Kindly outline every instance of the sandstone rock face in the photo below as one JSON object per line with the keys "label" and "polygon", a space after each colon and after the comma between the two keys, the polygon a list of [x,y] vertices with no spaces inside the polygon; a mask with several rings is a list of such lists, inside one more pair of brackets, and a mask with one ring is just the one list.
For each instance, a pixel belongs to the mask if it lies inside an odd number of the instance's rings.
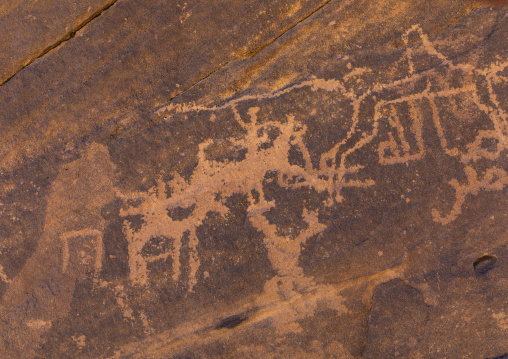
{"label": "sandstone rock face", "polygon": [[116,1],[110,0],[65,1],[51,0],[36,1],[22,0],[5,1],[0,7],[0,84],[4,84],[23,68],[30,64],[38,58],[43,56],[63,42],[74,36],[76,32],[111,6]]}
{"label": "sandstone rock face", "polygon": [[414,2],[321,0],[240,2],[235,0],[174,2],[125,0],[70,2],[21,0],[0,6],[0,100],[0,134],[0,358],[502,358],[508,354],[508,132],[508,6],[503,2],[454,1]]}

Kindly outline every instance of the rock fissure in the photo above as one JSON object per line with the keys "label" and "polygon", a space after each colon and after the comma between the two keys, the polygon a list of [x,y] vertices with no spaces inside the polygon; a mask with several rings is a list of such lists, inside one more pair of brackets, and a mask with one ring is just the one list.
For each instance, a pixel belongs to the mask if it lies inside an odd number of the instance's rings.
{"label": "rock fissure", "polygon": [[241,61],[253,58],[259,54],[278,40],[296,27],[303,22],[311,17],[322,9],[333,0],[327,0],[322,4],[305,16],[296,22],[285,29],[278,35],[274,37],[274,38],[246,56],[228,61],[222,65],[219,66],[198,80],[178,94],[170,98],[163,106],[169,105],[172,101],[181,96],[195,87],[231,63],[238,61]]}
{"label": "rock fissure", "polygon": [[94,20],[101,16],[104,12],[111,8],[111,7],[120,0],[111,0],[104,6],[93,13],[82,22],[64,36],[61,39],[42,50],[40,53],[29,60],[23,65],[13,74],[2,82],[0,86],[3,86],[16,76],[22,70],[29,66],[37,60],[45,56],[52,51],[58,48],[71,39],[80,31],[82,30],[89,24]]}

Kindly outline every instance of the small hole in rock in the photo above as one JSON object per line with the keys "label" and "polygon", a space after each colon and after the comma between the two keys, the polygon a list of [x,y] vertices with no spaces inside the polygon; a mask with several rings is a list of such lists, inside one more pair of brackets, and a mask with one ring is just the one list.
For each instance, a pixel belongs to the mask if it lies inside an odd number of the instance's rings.
{"label": "small hole in rock", "polygon": [[222,329],[224,328],[231,329],[236,327],[245,321],[248,317],[244,314],[236,314],[238,315],[233,315],[223,319],[215,328],[216,329]]}
{"label": "small hole in rock", "polygon": [[490,255],[484,255],[475,260],[473,264],[474,269],[477,274],[484,275],[495,267],[497,260],[498,259],[494,256]]}

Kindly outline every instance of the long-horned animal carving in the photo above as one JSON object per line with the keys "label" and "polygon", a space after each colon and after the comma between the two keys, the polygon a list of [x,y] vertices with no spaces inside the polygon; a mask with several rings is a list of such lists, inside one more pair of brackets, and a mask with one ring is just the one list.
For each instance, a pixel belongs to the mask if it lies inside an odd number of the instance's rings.
{"label": "long-horned animal carving", "polygon": [[[207,150],[214,145],[214,140],[206,140],[199,145],[197,166],[187,181],[176,172],[168,183],[159,178],[158,185],[146,193],[118,193],[122,197],[137,203],[122,210],[121,216],[142,216],[143,223],[139,229],[126,218],[123,229],[128,242],[130,278],[134,284],[146,285],[149,279],[148,263],[171,257],[173,281],[183,281],[181,256],[182,242],[186,236],[190,253],[187,283],[189,292],[196,286],[199,265],[197,229],[212,211],[226,217],[229,210],[223,200],[235,194],[247,195],[249,203],[247,211],[249,222],[263,234],[270,262],[277,273],[265,286],[267,292],[289,297],[300,289],[314,285],[312,278],[305,277],[298,263],[303,244],[327,228],[320,221],[318,211],[304,207],[301,214],[306,226],[297,236],[283,235],[265,214],[277,205],[265,196],[264,187],[267,174],[283,188],[293,189],[306,187],[324,196],[323,206],[336,206],[344,200],[344,188],[369,188],[376,184],[366,170],[368,166],[357,153],[367,148],[373,151],[380,166],[393,166],[421,160],[428,154],[424,137],[424,124],[433,128],[439,139],[438,145],[445,156],[455,159],[463,168],[466,180],[452,179],[447,184],[455,194],[455,201],[448,213],[433,208],[432,219],[445,226],[458,217],[468,196],[478,195],[482,191],[501,191],[508,183],[507,171],[495,164],[508,151],[507,117],[494,89],[508,81],[502,74],[508,67],[508,61],[498,61],[482,68],[455,62],[446,58],[416,25],[402,37],[408,47],[398,63],[407,67],[407,75],[389,83],[376,83],[359,93],[346,85],[346,79],[369,71],[365,69],[354,69],[341,80],[312,77],[280,90],[258,95],[241,96],[220,105],[210,107],[192,104],[170,104],[159,109],[157,113],[170,117],[179,114],[208,113],[212,121],[219,111],[229,111],[243,131],[243,136],[223,139],[231,149],[242,149],[246,156],[239,159],[219,161],[207,158]],[[297,120],[298,113],[287,113],[283,118],[264,118],[260,115],[264,101],[284,100],[284,96],[298,90],[305,90],[315,94],[334,93],[339,100],[348,102],[352,115],[351,125],[348,132],[314,162],[306,142],[307,128],[305,121]],[[476,130],[473,140],[461,140],[446,122],[454,120],[454,116],[476,116],[488,124]],[[147,255],[142,249],[159,237],[172,241],[171,249],[159,255]],[[423,56],[430,58],[435,65],[428,70],[418,69],[414,59]],[[289,151],[296,148],[304,161],[296,165],[289,160]],[[186,218],[172,218],[170,212],[177,208],[187,210]],[[410,35],[418,35],[420,40],[414,47],[408,44]],[[257,103],[242,114],[238,108],[246,103]],[[371,116],[360,115],[366,106],[372,106]],[[481,173],[475,165],[483,161],[488,165]],[[291,327],[299,314],[294,312],[286,329]],[[450,85],[451,75],[460,78],[458,84]],[[479,86],[487,90],[481,96]]]}

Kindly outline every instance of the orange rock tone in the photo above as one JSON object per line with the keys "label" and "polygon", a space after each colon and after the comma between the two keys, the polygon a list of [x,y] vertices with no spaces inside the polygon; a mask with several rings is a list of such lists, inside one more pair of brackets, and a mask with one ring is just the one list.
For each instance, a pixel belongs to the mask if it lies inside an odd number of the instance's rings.
{"label": "orange rock tone", "polygon": [[507,358],[508,210],[508,6],[504,1],[442,1],[281,0],[235,1],[86,0],[79,2],[14,0],[0,5],[0,358],[338,358],[353,359],[404,358]]}

